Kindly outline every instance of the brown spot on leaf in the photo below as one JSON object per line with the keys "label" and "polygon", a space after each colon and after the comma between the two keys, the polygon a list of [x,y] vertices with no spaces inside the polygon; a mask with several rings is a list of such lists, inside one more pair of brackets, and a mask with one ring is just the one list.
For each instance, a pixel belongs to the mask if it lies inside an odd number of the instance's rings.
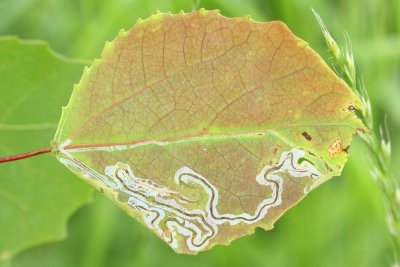
{"label": "brown spot on leaf", "polygon": [[308,133],[304,131],[302,134],[303,137],[309,141],[313,140],[312,139],[312,138]]}
{"label": "brown spot on leaf", "polygon": [[351,112],[355,112],[356,111],[356,107],[352,104],[349,104],[347,108],[347,110]]}
{"label": "brown spot on leaf", "polygon": [[333,156],[344,152],[347,153],[350,147],[350,145],[343,147],[343,140],[340,138],[336,140],[328,147],[328,152],[331,157],[333,157]]}
{"label": "brown spot on leaf", "polygon": [[370,134],[369,130],[365,128],[356,128],[357,135],[358,134]]}

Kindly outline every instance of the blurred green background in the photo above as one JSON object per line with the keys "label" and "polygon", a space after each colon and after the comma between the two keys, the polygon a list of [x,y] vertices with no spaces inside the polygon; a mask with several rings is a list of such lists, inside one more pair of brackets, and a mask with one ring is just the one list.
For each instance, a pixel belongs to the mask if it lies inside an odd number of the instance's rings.
{"label": "blurred green background", "polygon": [[[68,226],[69,235],[66,240],[34,247],[20,254],[15,258],[13,266],[65,267],[70,266],[82,267],[107,266],[177,266],[308,266],[389,266],[391,262],[391,245],[385,222],[385,217],[381,195],[368,172],[368,163],[365,150],[357,139],[351,150],[351,156],[342,176],[333,179],[313,192],[277,222],[274,230],[267,232],[258,229],[255,234],[235,241],[228,247],[219,246],[210,251],[201,253],[197,256],[177,255],[154,235],[122,212],[97,192],[92,203],[82,208],[71,219]],[[318,11],[339,43],[344,43],[343,33],[347,31],[351,38],[358,70],[361,72],[373,103],[376,121],[380,122],[387,113],[394,147],[394,166],[399,166],[400,160],[400,1],[396,0],[323,0],[202,0],[200,6],[209,9],[220,9],[225,16],[240,16],[248,14],[258,21],[283,20],[300,37],[305,40],[328,61],[323,37],[310,10],[311,6]],[[74,58],[91,59],[98,57],[106,40],[112,40],[121,28],[129,29],[139,17],[146,18],[157,10],[165,12],[191,11],[192,1],[186,0],[0,0],[0,35],[16,35],[24,39],[44,39],[56,51]]]}

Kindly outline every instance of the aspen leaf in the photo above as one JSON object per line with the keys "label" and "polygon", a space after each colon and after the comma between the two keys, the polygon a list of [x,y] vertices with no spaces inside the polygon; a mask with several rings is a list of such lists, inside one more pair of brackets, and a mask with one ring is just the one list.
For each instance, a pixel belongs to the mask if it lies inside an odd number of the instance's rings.
{"label": "aspen leaf", "polygon": [[[46,43],[34,41],[22,41],[15,37],[0,37],[0,155],[13,154],[28,148],[41,147],[48,143],[54,134],[60,114],[59,108],[70,94],[73,81],[78,79],[84,66],[82,62],[65,58],[52,51]],[[90,201],[93,190],[59,165],[56,160],[49,155],[43,157],[31,158],[18,162],[10,162],[6,164],[0,164],[0,266],[5,265],[14,255],[27,248],[62,239],[66,237],[66,225],[69,218],[77,209]]]}
{"label": "aspen leaf", "polygon": [[361,102],[344,83],[305,42],[293,35],[284,23],[278,21],[261,23],[253,21],[250,17],[226,18],[217,11],[202,10],[192,13],[166,14],[158,13],[145,20],[139,20],[130,31],[121,31],[113,42],[106,44],[101,57],[85,70],[80,83],[75,88],[69,103],[63,110],[62,117],[52,145],[54,153],[63,164],[105,194],[132,216],[153,231],[177,252],[193,254],[251,233],[258,227],[269,230],[282,214],[301,200],[308,192],[332,177],[340,174],[347,159],[352,136],[362,125],[354,113],[354,108],[362,110]]}

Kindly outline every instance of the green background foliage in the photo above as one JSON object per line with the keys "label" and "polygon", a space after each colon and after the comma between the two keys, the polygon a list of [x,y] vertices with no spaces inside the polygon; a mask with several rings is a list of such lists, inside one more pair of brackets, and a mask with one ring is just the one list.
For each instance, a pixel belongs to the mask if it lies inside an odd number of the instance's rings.
{"label": "green background foliage", "polygon": [[[80,77],[84,63],[65,59],[49,50],[47,45],[42,42],[22,42],[15,38],[0,38],[0,87],[3,91],[0,100],[0,153],[3,155],[20,153],[29,149],[48,146],[60,116],[60,107],[71,92],[71,81]],[[82,183],[62,167],[49,154],[42,157],[37,157],[18,162],[11,162],[0,165],[0,227],[1,231],[0,246],[0,261],[4,261],[25,248],[48,241],[60,240],[66,236],[66,222],[75,210],[90,200],[92,189]]]}
{"label": "green background foliage", "polygon": [[[351,156],[342,176],[335,178],[314,191],[276,223],[274,230],[267,232],[259,230],[253,235],[235,241],[228,247],[218,247],[197,256],[177,255],[154,235],[129,217],[97,192],[93,201],[73,215],[68,225],[68,237],[62,241],[39,245],[23,251],[14,258],[12,266],[165,266],[363,266],[388,266],[390,262],[390,241],[386,227],[382,200],[378,189],[369,175],[366,151],[357,139],[350,150]],[[339,43],[344,43],[343,32],[347,31],[351,37],[358,70],[362,73],[372,101],[376,122],[382,121],[384,114],[388,114],[394,149],[394,167],[400,164],[399,142],[400,122],[400,1],[394,0],[314,0],[203,0],[200,6],[210,9],[218,8],[225,16],[238,16],[249,14],[256,20],[283,20],[297,35],[305,40],[328,60],[323,37],[310,9],[314,7],[320,14]],[[176,12],[182,10],[191,11],[191,1],[187,0],[72,0],[68,1],[50,0],[0,0],[0,35],[16,35],[24,39],[44,39],[54,50],[70,57],[92,59],[99,56],[106,40],[112,40],[121,28],[129,29],[139,17],[145,18],[157,10]],[[81,192],[64,189],[63,195],[53,194],[53,204],[62,205],[65,198],[87,200],[88,191],[84,185],[55,161],[48,155],[36,158],[30,163],[49,172],[50,176],[65,181],[70,188],[77,186]],[[22,132],[9,139],[3,130],[0,131],[1,152],[36,148],[41,144],[47,145],[45,137],[50,141],[53,132],[50,128],[45,134]],[[79,81],[79,71],[70,73],[69,80],[51,84],[51,88],[59,91],[46,109],[54,118],[68,101],[68,85]],[[31,173],[32,182],[26,190],[29,198],[49,206],[41,197],[46,193],[57,192],[57,187],[50,182],[42,183],[35,174]],[[43,105],[36,99],[29,97],[25,101],[35,112],[22,109],[15,110],[12,123],[36,122],[45,112],[33,107]],[[0,208],[0,243],[10,247],[16,236],[10,235],[12,227],[20,218],[5,218],[4,203]],[[13,103],[13,95],[22,94],[15,88],[11,88],[4,83],[0,83],[0,101],[1,109]],[[31,91],[40,74],[32,74],[24,79],[22,90]],[[49,228],[57,222],[50,216],[43,219],[43,228]],[[21,162],[9,166],[14,173],[22,172],[25,165]],[[14,182],[0,168],[0,179],[6,179],[9,186]],[[43,95],[43,103],[50,101]],[[32,85],[25,81],[32,78]],[[28,240],[32,234],[23,236]]]}

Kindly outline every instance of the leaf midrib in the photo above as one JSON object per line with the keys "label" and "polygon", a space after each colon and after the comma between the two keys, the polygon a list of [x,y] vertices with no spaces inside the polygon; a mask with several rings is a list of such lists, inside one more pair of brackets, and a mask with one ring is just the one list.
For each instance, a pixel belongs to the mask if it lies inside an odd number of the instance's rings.
{"label": "leaf midrib", "polygon": [[[317,123],[315,124],[296,124],[286,125],[279,127],[255,131],[227,132],[209,132],[205,131],[179,136],[171,136],[161,139],[140,139],[131,141],[90,144],[75,144],[64,147],[65,150],[81,151],[100,150],[123,150],[145,145],[157,144],[166,145],[173,143],[204,139],[221,138],[250,137],[258,137],[265,136],[267,133],[277,135],[282,135],[278,131],[290,128],[307,127],[320,127],[327,126],[336,127],[341,126],[351,128],[355,128],[354,125],[347,123]],[[127,149],[123,147],[128,146]]]}

